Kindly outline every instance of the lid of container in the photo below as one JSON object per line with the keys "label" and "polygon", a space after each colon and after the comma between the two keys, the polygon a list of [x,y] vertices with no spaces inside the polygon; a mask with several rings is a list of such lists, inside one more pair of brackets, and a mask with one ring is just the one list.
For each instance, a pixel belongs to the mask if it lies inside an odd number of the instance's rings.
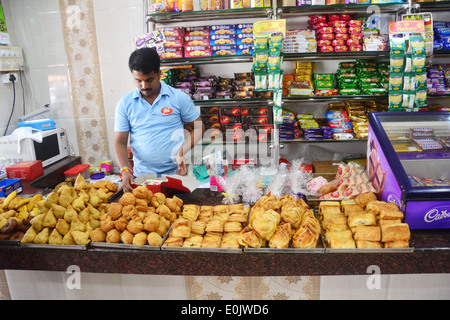
{"label": "lid of container", "polygon": [[103,173],[93,173],[95,174],[91,174],[90,177],[93,180],[97,180],[101,179],[105,177],[105,174]]}
{"label": "lid of container", "polygon": [[65,175],[77,175],[87,169],[91,167],[90,166],[89,164],[79,164],[64,172]]}

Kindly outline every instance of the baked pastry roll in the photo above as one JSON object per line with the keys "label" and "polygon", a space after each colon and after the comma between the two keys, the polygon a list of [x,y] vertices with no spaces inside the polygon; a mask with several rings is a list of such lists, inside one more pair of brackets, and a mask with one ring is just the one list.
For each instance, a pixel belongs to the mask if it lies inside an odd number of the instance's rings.
{"label": "baked pastry roll", "polygon": [[325,240],[329,243],[333,240],[338,240],[353,239],[352,232],[349,230],[343,230],[345,231],[333,232],[326,232],[325,235]]}
{"label": "baked pastry roll", "polygon": [[393,210],[397,211],[399,210],[397,205],[394,203],[389,203],[382,201],[375,201],[377,202],[372,202],[367,205],[366,210],[369,211],[373,211],[378,214],[380,214],[382,210],[391,211]]}
{"label": "baked pastry roll", "polygon": [[229,212],[227,211],[222,211],[224,212],[220,212],[214,213],[212,220],[213,219],[221,220],[223,222],[227,222],[229,218]]}
{"label": "baked pastry roll", "polygon": [[403,222],[400,220],[379,220],[379,223],[380,227],[392,224],[396,224],[401,223]]}
{"label": "baked pastry roll", "polygon": [[227,209],[230,214],[240,212],[244,210],[249,209],[248,207],[245,207],[243,203],[238,203],[240,204],[231,204],[227,205]]}
{"label": "baked pastry roll", "polygon": [[239,222],[225,222],[223,228],[224,232],[240,232],[243,228],[241,223]]}
{"label": "baked pastry roll", "polygon": [[347,220],[344,215],[343,213],[335,213],[333,214],[327,214],[323,216],[322,224],[324,228],[325,229],[326,229],[331,225],[337,225],[335,224],[345,225],[347,224]]}
{"label": "baked pastry roll", "polygon": [[238,241],[240,232],[227,232],[223,234],[222,240],[220,246],[220,248],[237,249],[241,248],[240,247],[240,245]]}
{"label": "baked pastry roll", "polygon": [[261,211],[257,213],[252,223],[254,229],[257,233],[260,238],[266,240],[270,240],[276,229],[276,228],[280,221],[280,216],[277,211],[271,210],[266,211]]}
{"label": "baked pastry roll", "polygon": [[410,246],[409,241],[405,241],[407,240],[403,241],[396,241],[384,242],[384,248],[409,248]]}
{"label": "baked pastry roll", "polygon": [[364,213],[360,214],[356,214],[348,218],[348,224],[350,228],[355,227],[358,225],[375,225],[376,223],[376,218],[374,214],[372,213]]}
{"label": "baked pastry roll", "polygon": [[192,222],[191,227],[191,233],[197,234],[199,235],[203,235],[205,231],[206,226],[206,222],[204,221],[194,221],[196,222]]}
{"label": "baked pastry roll", "polygon": [[269,244],[268,244],[270,248],[288,248],[291,238],[291,225],[288,223],[284,223],[279,225],[278,225],[275,232],[269,241]]}
{"label": "baked pastry roll", "polygon": [[305,201],[303,198],[299,198],[298,200],[297,198],[297,202],[296,200],[298,206],[301,206],[303,208],[309,208],[309,206]]}
{"label": "baked pastry roll", "polygon": [[221,243],[222,238],[222,234],[220,233],[206,233],[202,241],[201,247],[206,248],[219,248]]}
{"label": "baked pastry roll", "polygon": [[164,246],[172,246],[181,247],[183,245],[184,239],[185,238],[178,238],[170,236],[164,241],[163,247]]}
{"label": "baked pastry roll", "polygon": [[330,248],[337,249],[356,248],[356,245],[354,240],[352,239],[332,239],[329,243]]}
{"label": "baked pastry roll", "polygon": [[374,241],[356,240],[356,247],[358,248],[371,249],[375,249],[382,248],[382,244],[380,242]]}
{"label": "baked pastry roll", "polygon": [[356,226],[356,229],[354,237],[355,240],[370,241],[375,241],[379,242],[381,239],[381,230],[379,226],[373,226],[360,225]]}
{"label": "baked pastry roll", "polygon": [[347,217],[354,214],[360,213],[364,213],[364,210],[360,205],[356,204],[349,204],[344,206],[343,207],[343,211],[344,213]]}
{"label": "baked pastry roll", "polygon": [[265,210],[276,210],[280,209],[281,205],[281,203],[277,197],[269,192],[268,194],[262,197],[258,200],[259,204],[259,206]]}
{"label": "baked pastry roll", "polygon": [[200,214],[200,208],[198,205],[194,205],[190,204],[192,205],[184,205],[183,207],[182,218],[192,221],[192,222],[197,220],[197,219]]}
{"label": "baked pastry roll", "polygon": [[279,198],[279,199],[281,206],[281,207],[288,206],[295,206],[296,202],[296,201],[293,195],[283,195],[283,196]]}
{"label": "baked pastry roll", "polygon": [[220,213],[228,213],[228,205],[217,205],[213,207],[213,211],[214,215]]}
{"label": "baked pastry roll", "polygon": [[192,237],[187,238],[183,243],[182,247],[201,247],[203,239],[202,235],[194,234],[190,236]]}
{"label": "baked pastry roll", "polygon": [[319,222],[315,217],[313,213],[309,214],[304,216],[300,225],[300,227],[304,227],[308,228],[314,232],[318,234],[320,234],[321,230],[321,227]]}
{"label": "baked pastry roll", "polygon": [[365,208],[367,204],[371,202],[371,201],[375,201],[377,200],[377,196],[372,192],[367,192],[359,195],[355,198],[355,202],[363,208]]}
{"label": "baked pastry roll", "polygon": [[322,216],[328,214],[334,214],[341,213],[341,211],[340,206],[326,206],[321,208],[323,209],[320,212],[320,213]]}
{"label": "baked pastry roll", "polygon": [[312,248],[316,248],[320,233],[317,233],[309,228],[308,227],[300,226],[295,232],[292,238],[292,246],[295,248],[301,248],[305,249]]}
{"label": "baked pastry roll", "polygon": [[342,224],[336,225],[337,224],[333,224],[329,225],[326,231],[329,232],[338,232],[347,230],[351,230],[349,228],[346,224]]}
{"label": "baked pastry roll", "polygon": [[405,241],[410,240],[410,230],[408,224],[404,223],[400,223],[396,224],[393,224],[385,225],[381,227],[381,241],[383,242],[400,241]]}
{"label": "baked pastry roll", "polygon": [[321,214],[324,208],[327,207],[336,207],[340,208],[341,205],[339,201],[321,201],[319,204],[319,211],[318,209],[319,214]]}
{"label": "baked pastry roll", "polygon": [[353,199],[344,199],[343,201],[342,199],[340,203],[341,207],[342,208],[343,208],[347,205],[352,205],[356,204],[355,200]]}
{"label": "baked pastry roll", "polygon": [[402,220],[404,217],[403,213],[399,210],[382,210],[379,215],[379,219],[382,220]]}
{"label": "baked pastry roll", "polygon": [[183,218],[177,218],[172,224],[171,236],[177,238],[189,238],[191,233],[191,221],[187,219]]}
{"label": "baked pastry roll", "polygon": [[229,217],[228,218],[228,222],[235,222],[246,223],[248,218],[248,209],[246,213],[244,210],[241,212],[236,212],[230,213]]}
{"label": "baked pastry roll", "polygon": [[214,207],[212,206],[202,206],[200,209],[200,213],[198,217],[196,218],[199,220],[206,220],[212,217],[214,213]]}
{"label": "baked pastry roll", "polygon": [[224,230],[224,224],[225,222],[221,220],[214,217],[215,218],[210,219],[206,224],[205,231],[208,232],[223,232]]}
{"label": "baked pastry roll", "polygon": [[386,202],[379,200],[374,200],[376,201],[372,201],[366,204],[365,210],[369,212],[375,211],[373,212],[378,212],[378,205],[386,204]]}
{"label": "baked pastry roll", "polygon": [[243,246],[247,248],[250,247],[256,248],[260,248],[262,246],[263,242],[261,238],[259,238],[256,232],[251,225],[247,226],[240,232],[238,240],[238,243]]}

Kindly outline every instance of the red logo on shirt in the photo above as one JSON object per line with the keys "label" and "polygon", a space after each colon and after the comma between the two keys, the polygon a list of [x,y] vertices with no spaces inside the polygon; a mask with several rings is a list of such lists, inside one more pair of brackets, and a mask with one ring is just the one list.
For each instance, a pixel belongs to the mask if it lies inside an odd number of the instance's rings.
{"label": "red logo on shirt", "polygon": [[173,113],[173,109],[169,107],[166,107],[161,109],[161,113],[164,115],[169,115]]}

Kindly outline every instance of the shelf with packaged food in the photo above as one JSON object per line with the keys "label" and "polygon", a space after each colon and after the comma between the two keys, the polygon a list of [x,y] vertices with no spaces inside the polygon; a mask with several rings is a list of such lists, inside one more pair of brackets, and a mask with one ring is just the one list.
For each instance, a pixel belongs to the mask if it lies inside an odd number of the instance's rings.
{"label": "shelf with packaged food", "polygon": [[302,16],[318,14],[340,14],[344,13],[363,14],[371,14],[375,12],[375,6],[380,9],[376,13],[395,14],[400,13],[406,10],[408,5],[407,3],[370,3],[368,4],[346,4],[324,5],[312,5],[292,6],[278,7],[277,12],[282,18]]}
{"label": "shelf with packaged food", "polygon": [[272,99],[264,98],[250,98],[246,99],[218,99],[198,100],[194,100],[194,104],[197,106],[207,107],[210,106],[230,107],[234,107],[237,105],[247,105],[245,106],[254,105],[259,105],[264,104],[268,105],[272,103]]}
{"label": "shelf with packaged food", "polygon": [[422,12],[433,12],[450,10],[450,1],[428,1],[424,2],[414,2],[412,5],[412,10],[416,11],[418,10]]}
{"label": "shelf with packaged food", "polygon": [[319,60],[329,60],[364,59],[389,59],[389,51],[348,51],[346,52],[317,52],[295,53],[284,53],[284,60],[287,61],[310,60],[312,59]]}
{"label": "shelf with packaged food", "polygon": [[148,22],[158,23],[162,24],[167,23],[194,21],[214,20],[221,19],[230,19],[263,18],[270,18],[273,11],[271,7],[260,7],[256,8],[223,9],[215,10],[191,11],[159,13],[155,13],[147,14]]}
{"label": "shelf with packaged food", "polygon": [[283,102],[290,103],[300,102],[304,102],[308,101],[309,102],[331,101],[335,101],[358,100],[387,100],[389,96],[385,95],[330,95],[324,96],[293,96],[283,97]]}

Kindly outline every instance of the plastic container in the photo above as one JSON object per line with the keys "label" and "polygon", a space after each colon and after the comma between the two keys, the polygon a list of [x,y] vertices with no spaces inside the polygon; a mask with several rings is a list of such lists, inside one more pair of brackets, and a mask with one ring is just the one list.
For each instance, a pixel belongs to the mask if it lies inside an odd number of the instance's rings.
{"label": "plastic container", "polygon": [[78,175],[79,174],[86,179],[88,179],[90,176],[90,165],[86,164],[80,164],[64,172],[66,179],[68,178],[75,177],[75,179]]}
{"label": "plastic container", "polygon": [[22,184],[20,179],[5,179],[1,181],[0,182],[0,197],[6,197],[14,191],[17,191],[17,193],[21,193],[22,191]]}

